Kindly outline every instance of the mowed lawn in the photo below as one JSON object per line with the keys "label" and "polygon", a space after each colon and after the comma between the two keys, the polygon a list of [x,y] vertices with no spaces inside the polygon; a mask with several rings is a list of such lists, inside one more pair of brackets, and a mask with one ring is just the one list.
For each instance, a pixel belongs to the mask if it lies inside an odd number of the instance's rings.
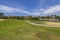
{"label": "mowed lawn", "polygon": [[12,19],[8,19],[6,20],[0,21],[0,40],[60,40],[60,28],[54,28],[52,27],[48,28],[50,27],[37,26],[32,25],[26,22],[26,20],[20,20]]}

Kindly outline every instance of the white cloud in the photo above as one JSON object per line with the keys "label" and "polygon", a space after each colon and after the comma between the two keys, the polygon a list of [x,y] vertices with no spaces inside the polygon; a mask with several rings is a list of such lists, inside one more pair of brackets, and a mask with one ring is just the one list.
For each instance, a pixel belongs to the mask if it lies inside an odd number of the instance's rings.
{"label": "white cloud", "polygon": [[52,6],[45,10],[46,9],[42,9],[36,10],[36,9],[31,12],[29,11],[18,8],[13,7],[4,5],[0,5],[0,11],[4,12],[13,13],[17,12],[18,13],[27,13],[29,15],[36,15],[45,14],[49,14],[54,13],[60,11],[60,5],[58,5]]}
{"label": "white cloud", "polygon": [[49,9],[44,10],[44,12],[42,13],[46,14],[53,13],[59,11],[60,11],[60,5],[56,5],[54,6],[47,8]]}
{"label": "white cloud", "polygon": [[52,6],[45,10],[46,9],[40,9],[36,10],[36,9],[32,11],[33,12],[29,14],[34,15],[39,15],[43,14],[44,15],[48,14],[52,14],[60,12],[60,5],[54,5],[56,6]]}
{"label": "white cloud", "polygon": [[45,9],[40,9],[38,10],[37,9],[33,10],[30,14],[29,12],[29,15],[36,15],[34,16],[38,15],[37,16],[41,15],[41,14],[44,10]]}
{"label": "white cloud", "polygon": [[28,11],[18,8],[16,8],[4,5],[0,5],[0,11],[5,12],[11,13],[15,12],[22,13],[30,13]]}
{"label": "white cloud", "polygon": [[44,11],[44,9],[40,9],[39,11]]}
{"label": "white cloud", "polygon": [[33,13],[29,13],[28,15],[39,16],[41,14],[38,12],[31,12]]}
{"label": "white cloud", "polygon": [[8,12],[13,12],[14,10],[14,8],[2,5],[0,5],[0,10]]}

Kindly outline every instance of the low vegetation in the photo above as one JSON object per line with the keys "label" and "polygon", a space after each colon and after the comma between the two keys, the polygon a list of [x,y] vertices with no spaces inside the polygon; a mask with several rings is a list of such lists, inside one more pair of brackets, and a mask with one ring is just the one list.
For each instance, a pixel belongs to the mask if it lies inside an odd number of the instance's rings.
{"label": "low vegetation", "polygon": [[60,40],[60,28],[55,28],[51,27],[53,28],[49,27],[47,27],[43,26],[45,27],[41,26],[35,26],[28,23],[24,20],[10,19],[6,19],[8,20],[4,19],[6,20],[0,21],[0,40]]}

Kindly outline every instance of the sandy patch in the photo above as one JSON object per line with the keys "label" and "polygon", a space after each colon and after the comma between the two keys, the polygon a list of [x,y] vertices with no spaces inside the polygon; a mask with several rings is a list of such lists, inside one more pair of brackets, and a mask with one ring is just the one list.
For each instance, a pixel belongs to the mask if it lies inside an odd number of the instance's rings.
{"label": "sandy patch", "polygon": [[0,21],[3,21],[5,19],[0,19]]}
{"label": "sandy patch", "polygon": [[54,22],[46,22],[47,25],[60,25],[60,23]]}
{"label": "sandy patch", "polygon": [[51,27],[60,27],[60,23],[52,22],[46,22],[43,24],[37,24],[29,21],[25,21],[33,25],[40,26]]}

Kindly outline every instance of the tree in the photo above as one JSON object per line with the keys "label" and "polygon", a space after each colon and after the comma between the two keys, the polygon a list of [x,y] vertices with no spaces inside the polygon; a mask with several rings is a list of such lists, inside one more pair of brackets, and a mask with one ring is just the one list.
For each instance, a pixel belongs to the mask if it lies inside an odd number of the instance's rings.
{"label": "tree", "polygon": [[46,18],[49,19],[50,17],[51,16],[47,15]]}
{"label": "tree", "polygon": [[4,13],[0,13],[0,18],[3,18],[4,17]]}

